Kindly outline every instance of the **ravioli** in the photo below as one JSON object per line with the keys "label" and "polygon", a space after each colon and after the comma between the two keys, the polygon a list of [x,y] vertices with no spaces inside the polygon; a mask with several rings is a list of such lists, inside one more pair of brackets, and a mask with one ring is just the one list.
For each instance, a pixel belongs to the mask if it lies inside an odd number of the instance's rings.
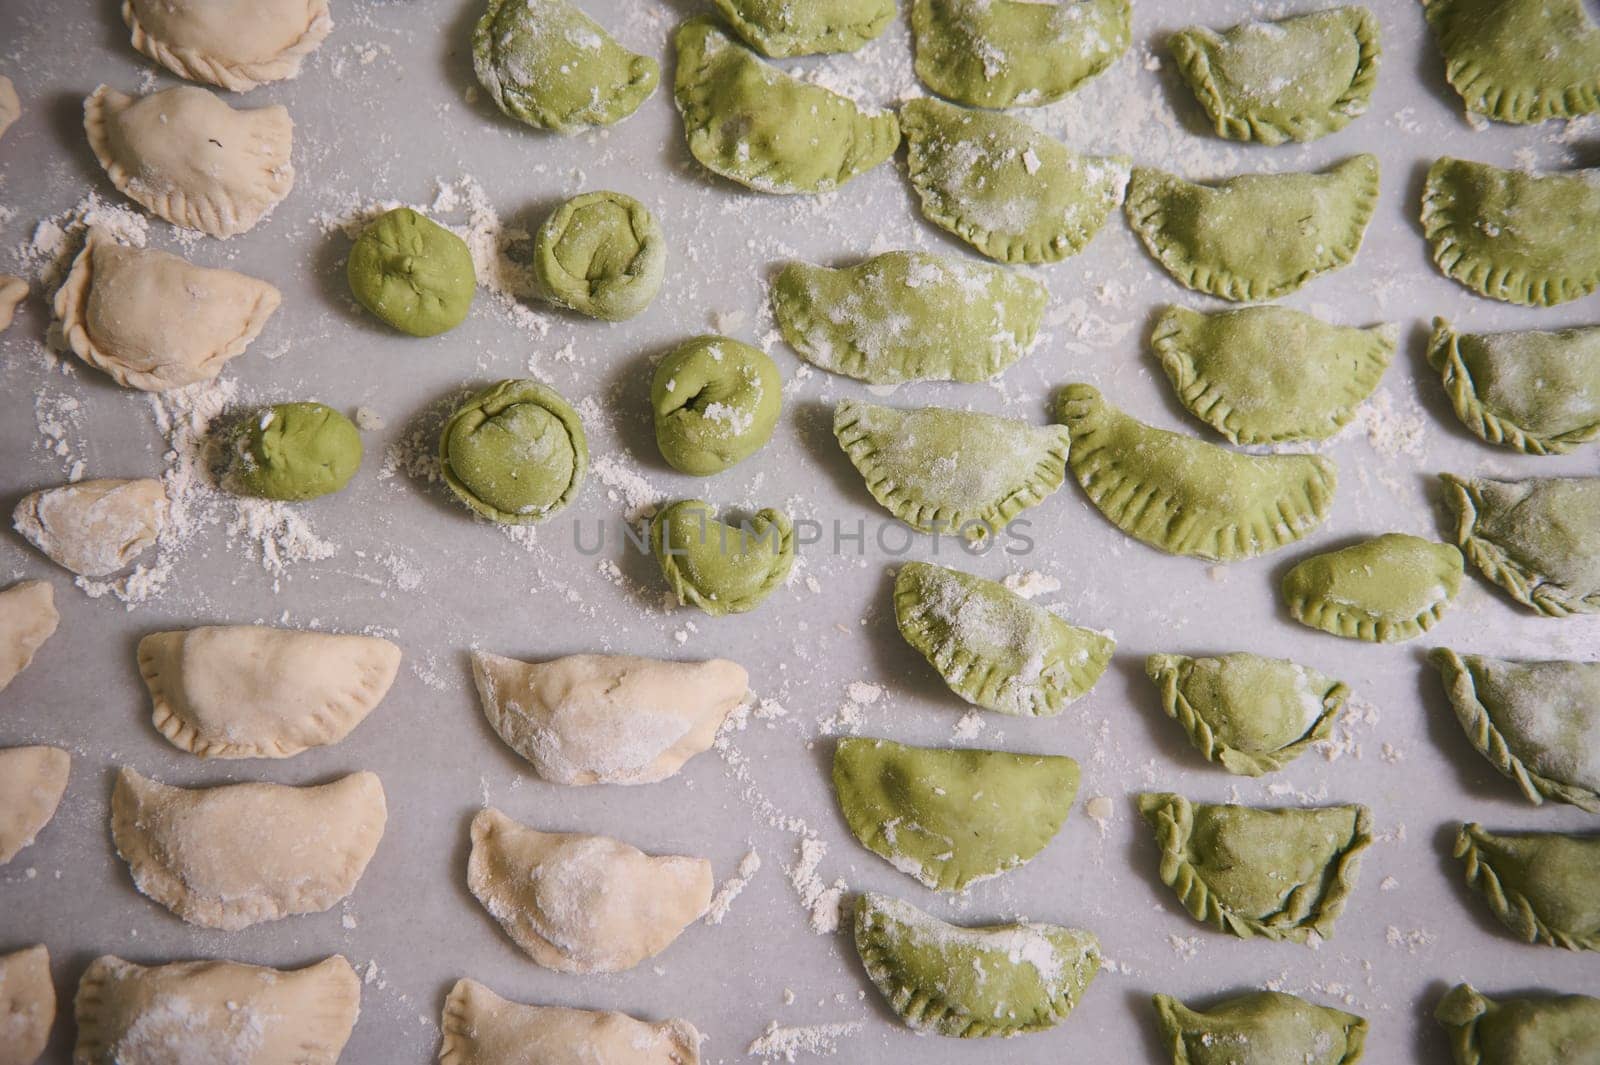
{"label": "ravioli", "polygon": [[1457,417],[1482,440],[1533,455],[1561,454],[1600,436],[1600,327],[1584,327],[1552,331],[1523,331],[1477,334],[1456,332],[1445,319],[1434,318],[1428,361],[1438,370]]}
{"label": "ravioli", "polygon": [[1152,996],[1159,1029],[1175,1065],[1355,1065],[1362,1057],[1368,1028],[1365,1018],[1333,1008],[1314,1004],[1294,995],[1266,990],[1243,993],[1220,1002],[1204,1012],[1189,1007],[1170,995],[1158,994]]}
{"label": "ravioli", "polygon": [[764,55],[775,58],[826,53],[856,51],[881,35],[896,15],[895,0],[812,0],[799,4],[786,0],[714,0],[716,8],[741,37]]}
{"label": "ravioli", "polygon": [[774,509],[764,509],[735,525],[718,521],[710,505],[698,499],[673,502],[658,513],[651,525],[652,550],[679,606],[692,605],[715,617],[754,609],[786,580],[793,567],[795,548],[792,523],[788,516]]}
{"label": "ravioli", "polygon": [[1405,534],[1387,533],[1346,547],[1308,557],[1289,570],[1282,580],[1282,595],[1291,616],[1303,624],[1337,636],[1383,643],[1410,640],[1435,625],[1460,589],[1463,576],[1463,560],[1459,549]]}
{"label": "ravioli", "polygon": [[507,1000],[476,980],[458,979],[446,998],[441,1021],[440,1065],[700,1065],[700,1033],[688,1021],[675,1019],[652,1025],[618,1012],[529,1005]]}
{"label": "ravioli", "polygon": [[[1595,1065],[1594,1049],[1600,1048],[1600,998],[1583,995],[1546,995],[1493,1000],[1464,983],[1450,990],[1437,1005],[1434,1017],[1448,1032],[1456,1065]],[[1573,1058],[1573,1050],[1578,1048],[1584,1056]]]}
{"label": "ravioli", "polygon": [[132,46],[180,77],[209,83],[237,92],[247,92],[265,83],[298,77],[304,58],[317,49],[334,26],[325,0],[123,0],[122,15],[130,29]]}
{"label": "ravioli", "polygon": [[1422,0],[1426,17],[1446,61],[1446,77],[1471,112],[1509,123],[1534,123],[1553,118],[1569,118],[1600,111],[1600,27],[1585,10],[1584,0]]}
{"label": "ravioli", "polygon": [[1600,478],[1531,478],[1519,480],[1468,479],[1442,474],[1447,500],[1456,517],[1456,540],[1469,561],[1518,602],[1547,617],[1600,613]]}
{"label": "ravioli", "polygon": [[1493,915],[1518,938],[1533,944],[1543,944],[1573,950],[1600,950],[1600,895],[1594,888],[1600,881],[1600,835],[1583,835],[1552,832],[1491,833],[1474,823],[1463,824],[1455,844],[1455,856],[1464,862],[1466,882],[1483,897]]}

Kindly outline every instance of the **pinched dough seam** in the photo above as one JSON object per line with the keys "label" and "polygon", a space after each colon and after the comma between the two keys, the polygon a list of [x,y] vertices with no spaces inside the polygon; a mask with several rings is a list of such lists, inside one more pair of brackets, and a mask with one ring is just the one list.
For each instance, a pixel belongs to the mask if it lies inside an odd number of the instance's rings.
{"label": "pinched dough seam", "polygon": [[1411,618],[1397,619],[1375,617],[1323,600],[1308,592],[1300,595],[1286,595],[1286,605],[1291,617],[1303,624],[1337,636],[1381,643],[1399,642],[1411,639],[1431,629],[1449,607],[1450,598],[1441,599]]}
{"label": "pinched dough seam", "polygon": [[1543,615],[1551,617],[1600,613],[1600,592],[1579,593],[1533,570],[1513,557],[1508,545],[1495,542],[1477,530],[1477,518],[1483,507],[1483,496],[1475,486],[1446,473],[1443,478],[1451,505],[1457,516],[1456,541],[1466,555],[1485,577],[1508,593],[1516,601]]}
{"label": "pinched dough seam", "polygon": [[[1460,95],[1469,110],[1503,122],[1523,124],[1538,123],[1551,118],[1579,116],[1600,111],[1600,74],[1590,83],[1547,87],[1533,82],[1507,83],[1475,61],[1453,56],[1458,43],[1476,43],[1470,33],[1464,41],[1452,17],[1456,0],[1423,0],[1425,17],[1434,30],[1439,48],[1446,58],[1446,79]],[[1596,53],[1596,69],[1600,71],[1600,53]]]}
{"label": "pinched dough seam", "polygon": [[1493,413],[1476,394],[1475,384],[1460,352],[1459,343],[1460,334],[1448,329],[1441,320],[1436,320],[1434,334],[1428,353],[1429,362],[1441,373],[1442,382],[1458,419],[1476,435],[1488,443],[1507,446],[1530,455],[1563,454],[1600,436],[1600,420],[1550,437],[1538,437],[1509,419]]}
{"label": "pinched dough seam", "polygon": [[1466,883],[1481,894],[1494,916],[1513,934],[1531,944],[1543,944],[1571,950],[1600,950],[1600,934],[1574,934],[1551,926],[1539,916],[1532,903],[1524,894],[1505,883],[1480,845],[1482,830],[1475,824],[1462,825],[1454,850],[1454,856],[1464,862]]}
{"label": "pinched dough seam", "polygon": [[131,32],[131,43],[134,48],[181,77],[209,83],[236,92],[247,92],[262,84],[298,77],[304,57],[317,49],[333,29],[333,25],[325,0],[310,0],[308,7],[310,15],[306,27],[295,41],[276,55],[266,60],[237,62],[213,57],[198,49],[168,45],[154,32],[144,27],[137,15],[134,0],[124,0],[121,13]]}
{"label": "pinched dough seam", "polygon": [[1181,664],[1173,663],[1161,666],[1152,678],[1160,690],[1163,708],[1187,733],[1193,745],[1208,761],[1220,763],[1231,772],[1241,775],[1258,776],[1279,770],[1295,760],[1314,743],[1327,739],[1348,695],[1348,687],[1337,682],[1322,699],[1323,711],[1307,731],[1291,743],[1270,751],[1248,751],[1220,742],[1209,723],[1184,692],[1180,680]]}
{"label": "pinched dough seam", "polygon": [[890,0],[878,3],[869,17],[850,22],[827,25],[814,34],[806,36],[762,26],[744,15],[738,4],[732,0],[714,0],[716,8],[745,41],[769,58],[782,58],[856,51],[881,35],[895,14],[895,4]]}

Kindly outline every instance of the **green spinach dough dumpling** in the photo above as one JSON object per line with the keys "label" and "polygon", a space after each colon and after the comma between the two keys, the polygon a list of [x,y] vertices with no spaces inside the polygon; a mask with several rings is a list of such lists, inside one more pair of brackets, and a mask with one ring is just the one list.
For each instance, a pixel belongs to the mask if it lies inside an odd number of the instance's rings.
{"label": "green spinach dough dumpling", "polygon": [[412,209],[403,207],[389,211],[368,225],[352,247],[347,266],[347,277],[353,293],[364,307],[395,328],[417,337],[432,337],[458,326],[468,314],[477,284],[471,252],[461,238]]}
{"label": "green spinach dough dumpling", "polygon": [[577,412],[554,390],[533,380],[512,379],[501,382],[466,400],[452,415],[441,433],[440,456],[442,477],[457,496],[471,509],[493,521],[511,524],[528,524],[541,521],[571,502],[580,487],[588,465],[586,438]]}
{"label": "green spinach dough dumpling", "polygon": [[245,426],[238,441],[238,462],[235,468],[235,481],[246,494],[278,500],[301,501],[336,492],[345,486],[359,467],[364,452],[359,432],[352,422],[337,411],[320,403],[284,403],[265,409]]}
{"label": "green spinach dough dumpling", "polygon": [[657,443],[664,459],[678,470],[698,477],[720,473],[756,453],[771,439],[781,408],[782,380],[772,359],[756,348],[725,337],[703,336],[687,342],[666,356],[658,366],[651,390]]}
{"label": "green spinach dough dumpling", "polygon": [[1364,1018],[1280,992],[1255,990],[1223,1001],[1204,1011],[1190,1008],[1172,996],[1158,994],[1153,996],[1159,1027],[1176,1065],[1355,1065],[1362,1057],[1368,1025]]}
{"label": "green spinach dough dumpling", "polygon": [[659,291],[665,276],[666,250],[664,236],[653,215],[639,202],[624,194],[598,190],[566,201],[543,223],[536,237],[534,267],[540,287],[550,301],[593,318],[614,321],[626,320],[644,311]]}
{"label": "green spinach dough dumpling", "polygon": [[1503,122],[1528,123],[1600,112],[1600,27],[1584,0],[1423,0],[1426,18],[1446,59],[1446,77],[1462,98],[1468,110]]}

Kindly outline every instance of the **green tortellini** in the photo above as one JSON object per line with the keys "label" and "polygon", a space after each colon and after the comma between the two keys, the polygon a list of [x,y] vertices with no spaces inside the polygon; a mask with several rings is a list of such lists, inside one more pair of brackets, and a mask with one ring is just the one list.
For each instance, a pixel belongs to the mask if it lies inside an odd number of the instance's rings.
{"label": "green tortellini", "polygon": [[1523,305],[1552,306],[1582,297],[1600,288],[1600,243],[1591,236],[1600,229],[1600,169],[1540,174],[1447,157],[1439,159],[1428,171],[1422,203],[1421,222],[1435,262],[1444,274],[1485,297]]}
{"label": "green tortellini", "polygon": [[1444,995],[1435,1011],[1435,1019],[1448,1030],[1456,1065],[1597,1065],[1600,1061],[1600,998],[1574,994],[1570,995],[1493,1000],[1464,983]]}
{"label": "green tortellini", "polygon": [[1501,773],[1516,783],[1530,803],[1542,804],[1548,797],[1600,815],[1600,663],[1572,661],[1516,661],[1462,654],[1440,647],[1429,654],[1430,661],[1439,669],[1447,696],[1460,723],[1476,749]]}
{"label": "green tortellini", "polygon": [[1460,589],[1464,570],[1459,549],[1405,534],[1387,533],[1346,547],[1308,557],[1289,570],[1282,582],[1282,595],[1293,619],[1336,636],[1384,643],[1404,641],[1416,637],[1436,623]]}
{"label": "green tortellini", "polygon": [[770,0],[713,0],[717,9],[742,38],[765,55],[776,58],[825,53],[854,51],[880,36],[893,19],[896,9],[894,0]]}
{"label": "green tortellini", "polygon": [[736,526],[718,521],[710,504],[696,499],[672,503],[658,512],[651,525],[652,550],[679,605],[694,605],[712,617],[746,612],[755,608],[786,580],[793,566],[795,548],[790,517],[774,509],[764,509]]}
{"label": "green tortellini", "polygon": [[1341,6],[1272,21],[1242,23],[1220,34],[1204,27],[1189,27],[1173,35],[1169,43],[1181,73],[1214,124],[1218,137],[1276,145],[1289,141],[1311,141],[1339,130],[1366,111],[1376,82],[1380,50],[1378,21],[1364,6]]}
{"label": "green tortellini", "polygon": [[347,279],[356,298],[366,309],[396,329],[414,336],[431,337],[457,327],[468,315],[476,287],[475,269],[469,248],[460,237],[408,207],[391,209],[368,225],[353,245],[347,264]]}
{"label": "green tortellini", "polygon": [[1235,561],[1275,550],[1307,535],[1325,520],[1334,494],[1337,472],[1331,461],[1316,455],[1247,455],[1180,434],[1148,426],[1107,404],[1096,389],[1080,383],[1065,387],[1057,400],[1057,416],[1071,431],[1070,468],[1090,499],[1112,523],[1134,538],[1163,551],[1215,561]]}
{"label": "green tortellini", "polygon": [[319,402],[281,403],[259,412],[244,425],[237,440],[238,460],[233,467],[233,480],[245,494],[277,500],[302,501],[337,492],[347,484],[360,465],[364,451],[358,428],[341,413]]}
{"label": "green tortellini", "polygon": [[675,94],[691,154],[709,170],[755,190],[779,194],[816,193],[834,189],[891,158],[900,141],[899,125],[893,114],[866,114],[852,101],[819,85],[802,81],[765,62],[727,36],[709,15],[684,21],[676,33],[677,66]]}
{"label": "green tortellini", "polygon": [[1350,693],[1346,685],[1294,662],[1237,652],[1217,657],[1196,658],[1173,654],[1153,654],[1146,659],[1146,673],[1159,689],[1165,711],[1182,725],[1196,749],[1231,772],[1256,777],[1282,768],[1305,752],[1313,743],[1327,739]]}
{"label": "green tortellini", "polygon": [[1483,440],[1535,455],[1560,454],[1600,436],[1600,326],[1552,331],[1522,331],[1487,334],[1457,333],[1443,318],[1436,318],[1427,358],[1441,376],[1458,419]]}
{"label": "green tortellini", "polygon": [[493,521],[510,524],[529,524],[542,521],[571,502],[580,488],[589,464],[586,438],[578,413],[554,390],[533,380],[510,378],[471,397],[453,412],[441,433],[440,450],[441,473],[449,488],[472,510]]}
{"label": "green tortellini", "polygon": [[1572,950],[1600,950],[1600,846],[1600,835],[1582,835],[1547,832],[1491,834],[1476,823],[1463,824],[1456,842],[1455,856],[1464,862],[1466,883],[1481,894],[1495,917],[1517,937],[1529,943],[1549,945]]}
{"label": "green tortellini", "polygon": [[724,471],[756,453],[770,440],[781,410],[782,381],[774,361],[758,349],[729,338],[703,335],[682,345],[663,358],[654,375],[651,394],[657,443],[665,460],[679,471],[700,477]]}
{"label": "green tortellini", "polygon": [[1305,313],[1272,304],[1208,313],[1172,305],[1161,314],[1154,327],[1152,345],[1181,403],[1195,416],[1238,445],[1325,440],[1351,422],[1357,407],[1373,393],[1395,353],[1398,337],[1392,325],[1368,329],[1332,325]]}
{"label": "green tortellini", "polygon": [[1044,283],[1013,270],[954,257],[902,251],[883,254],[849,268],[834,269],[797,262],[788,264],[772,284],[773,312],[786,341],[812,365],[878,385],[927,380],[977,382],[994,377],[1032,350],[1049,296]]}
{"label": "green tortellini", "polygon": [[1584,0],[1423,0],[1426,16],[1446,61],[1446,76],[1471,112],[1510,123],[1530,123],[1600,112],[1600,27],[1584,10]]}
{"label": "green tortellini", "polygon": [[1048,924],[1023,923],[975,928],[949,925],[899,899],[870,892],[854,900],[854,935],[856,948],[869,978],[908,1027],[952,1037],[1007,1036],[1050,1029],[1068,1016],[1098,972],[1101,957],[1097,938],[1090,932]]}
{"label": "green tortellini", "polygon": [[1242,175],[1214,184],[1197,184],[1153,168],[1133,168],[1125,208],[1131,225],[1154,258],[1179,282],[1194,290],[1235,301],[1271,300],[1295,291],[1317,276],[1348,265],[1359,251],[1379,193],[1379,166],[1377,157],[1363,153],[1324,171]]}
{"label": "green tortellini", "polygon": [[916,48],[915,69],[920,80],[940,96],[977,108],[1031,107],[1055,102],[1087,80],[1102,72],[1126,51],[1131,41],[1131,5],[1127,0],[913,0],[911,19]]}
{"label": "green tortellini", "polygon": [[1052,263],[1078,253],[1093,239],[1122,198],[1129,171],[1128,158],[1081,156],[1022,120],[1004,114],[973,112],[929,98],[916,98],[901,106],[901,120],[908,144],[908,172],[925,217],[995,260],[1011,263]]}
{"label": "green tortellini", "polygon": [[1192,1009],[1170,995],[1159,994],[1152,996],[1163,1040],[1171,1052],[1173,1065],[1355,1065],[1362,1057],[1368,1026],[1365,1018],[1281,992],[1255,991],[1229,998],[1204,1011]]}
{"label": "green tortellini", "polygon": [[611,125],[629,116],[654,92],[660,78],[657,60],[627,51],[570,0],[491,0],[476,26],[472,42],[474,68],[478,79],[505,114],[533,126],[570,134],[593,127]]}
{"label": "green tortellini", "polygon": [[1304,943],[1314,934],[1327,940],[1356,883],[1361,853],[1371,842],[1369,810],[1360,804],[1309,808],[1271,808],[1193,803],[1180,795],[1147,792],[1138,797],[1139,810],[1152,827],[1161,853],[1160,876],[1196,920],[1245,939],[1255,936]]}
{"label": "green tortellini", "polygon": [[592,318],[613,321],[629,319],[644,311],[659,291],[665,277],[666,241],[653,215],[641,203],[621,193],[597,190],[566,201],[542,224],[535,239],[534,272],[543,294],[554,303]]}
{"label": "green tortellini", "polygon": [[907,562],[896,576],[893,605],[900,634],[936,668],[951,690],[969,702],[989,710],[1021,716],[1053,716],[1093,687],[1109,664],[1116,641],[1108,634],[1071,625],[1053,612],[1032,603],[1001,585],[957,570],[923,562]]}
{"label": "green tortellini", "polygon": [[1061,426],[1036,427],[1021,421],[986,414],[933,407],[901,409],[846,400],[835,408],[834,435],[864,479],[870,494],[894,516],[919,531],[980,540],[1003,529],[1016,515],[1053,494],[1064,480],[1069,438]]}
{"label": "green tortellini", "polygon": [[1518,480],[1463,479],[1444,473],[1446,497],[1457,518],[1456,539],[1468,559],[1490,580],[1506,591],[1513,599],[1547,617],[1600,613],[1600,478],[1533,478]]}
{"label": "green tortellini", "polygon": [[1077,792],[1080,773],[1076,761],[1064,756],[1014,754],[1002,751],[911,747],[879,739],[841,738],[833,762],[833,785],[841,810],[854,835],[866,847],[930,889],[964,892],[970,885],[1023,865],[1043,850],[1062,827]]}

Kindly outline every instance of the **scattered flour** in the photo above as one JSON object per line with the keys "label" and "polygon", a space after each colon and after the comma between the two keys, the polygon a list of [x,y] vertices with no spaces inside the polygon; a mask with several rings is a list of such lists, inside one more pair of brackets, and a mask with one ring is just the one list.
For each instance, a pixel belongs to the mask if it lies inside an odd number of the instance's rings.
{"label": "scattered flour", "polygon": [[735,875],[721,885],[712,900],[705,921],[712,925],[720,924],[726,917],[733,902],[743,891],[761,867],[761,860],[757,851],[752,847],[740,860]]}
{"label": "scattered flour", "polygon": [[857,1034],[864,1025],[859,1021],[827,1023],[800,1027],[781,1026],[774,1021],[769,1023],[763,1034],[749,1045],[746,1054],[771,1061],[795,1062],[800,1053],[829,1056],[838,1053],[838,1040]]}

